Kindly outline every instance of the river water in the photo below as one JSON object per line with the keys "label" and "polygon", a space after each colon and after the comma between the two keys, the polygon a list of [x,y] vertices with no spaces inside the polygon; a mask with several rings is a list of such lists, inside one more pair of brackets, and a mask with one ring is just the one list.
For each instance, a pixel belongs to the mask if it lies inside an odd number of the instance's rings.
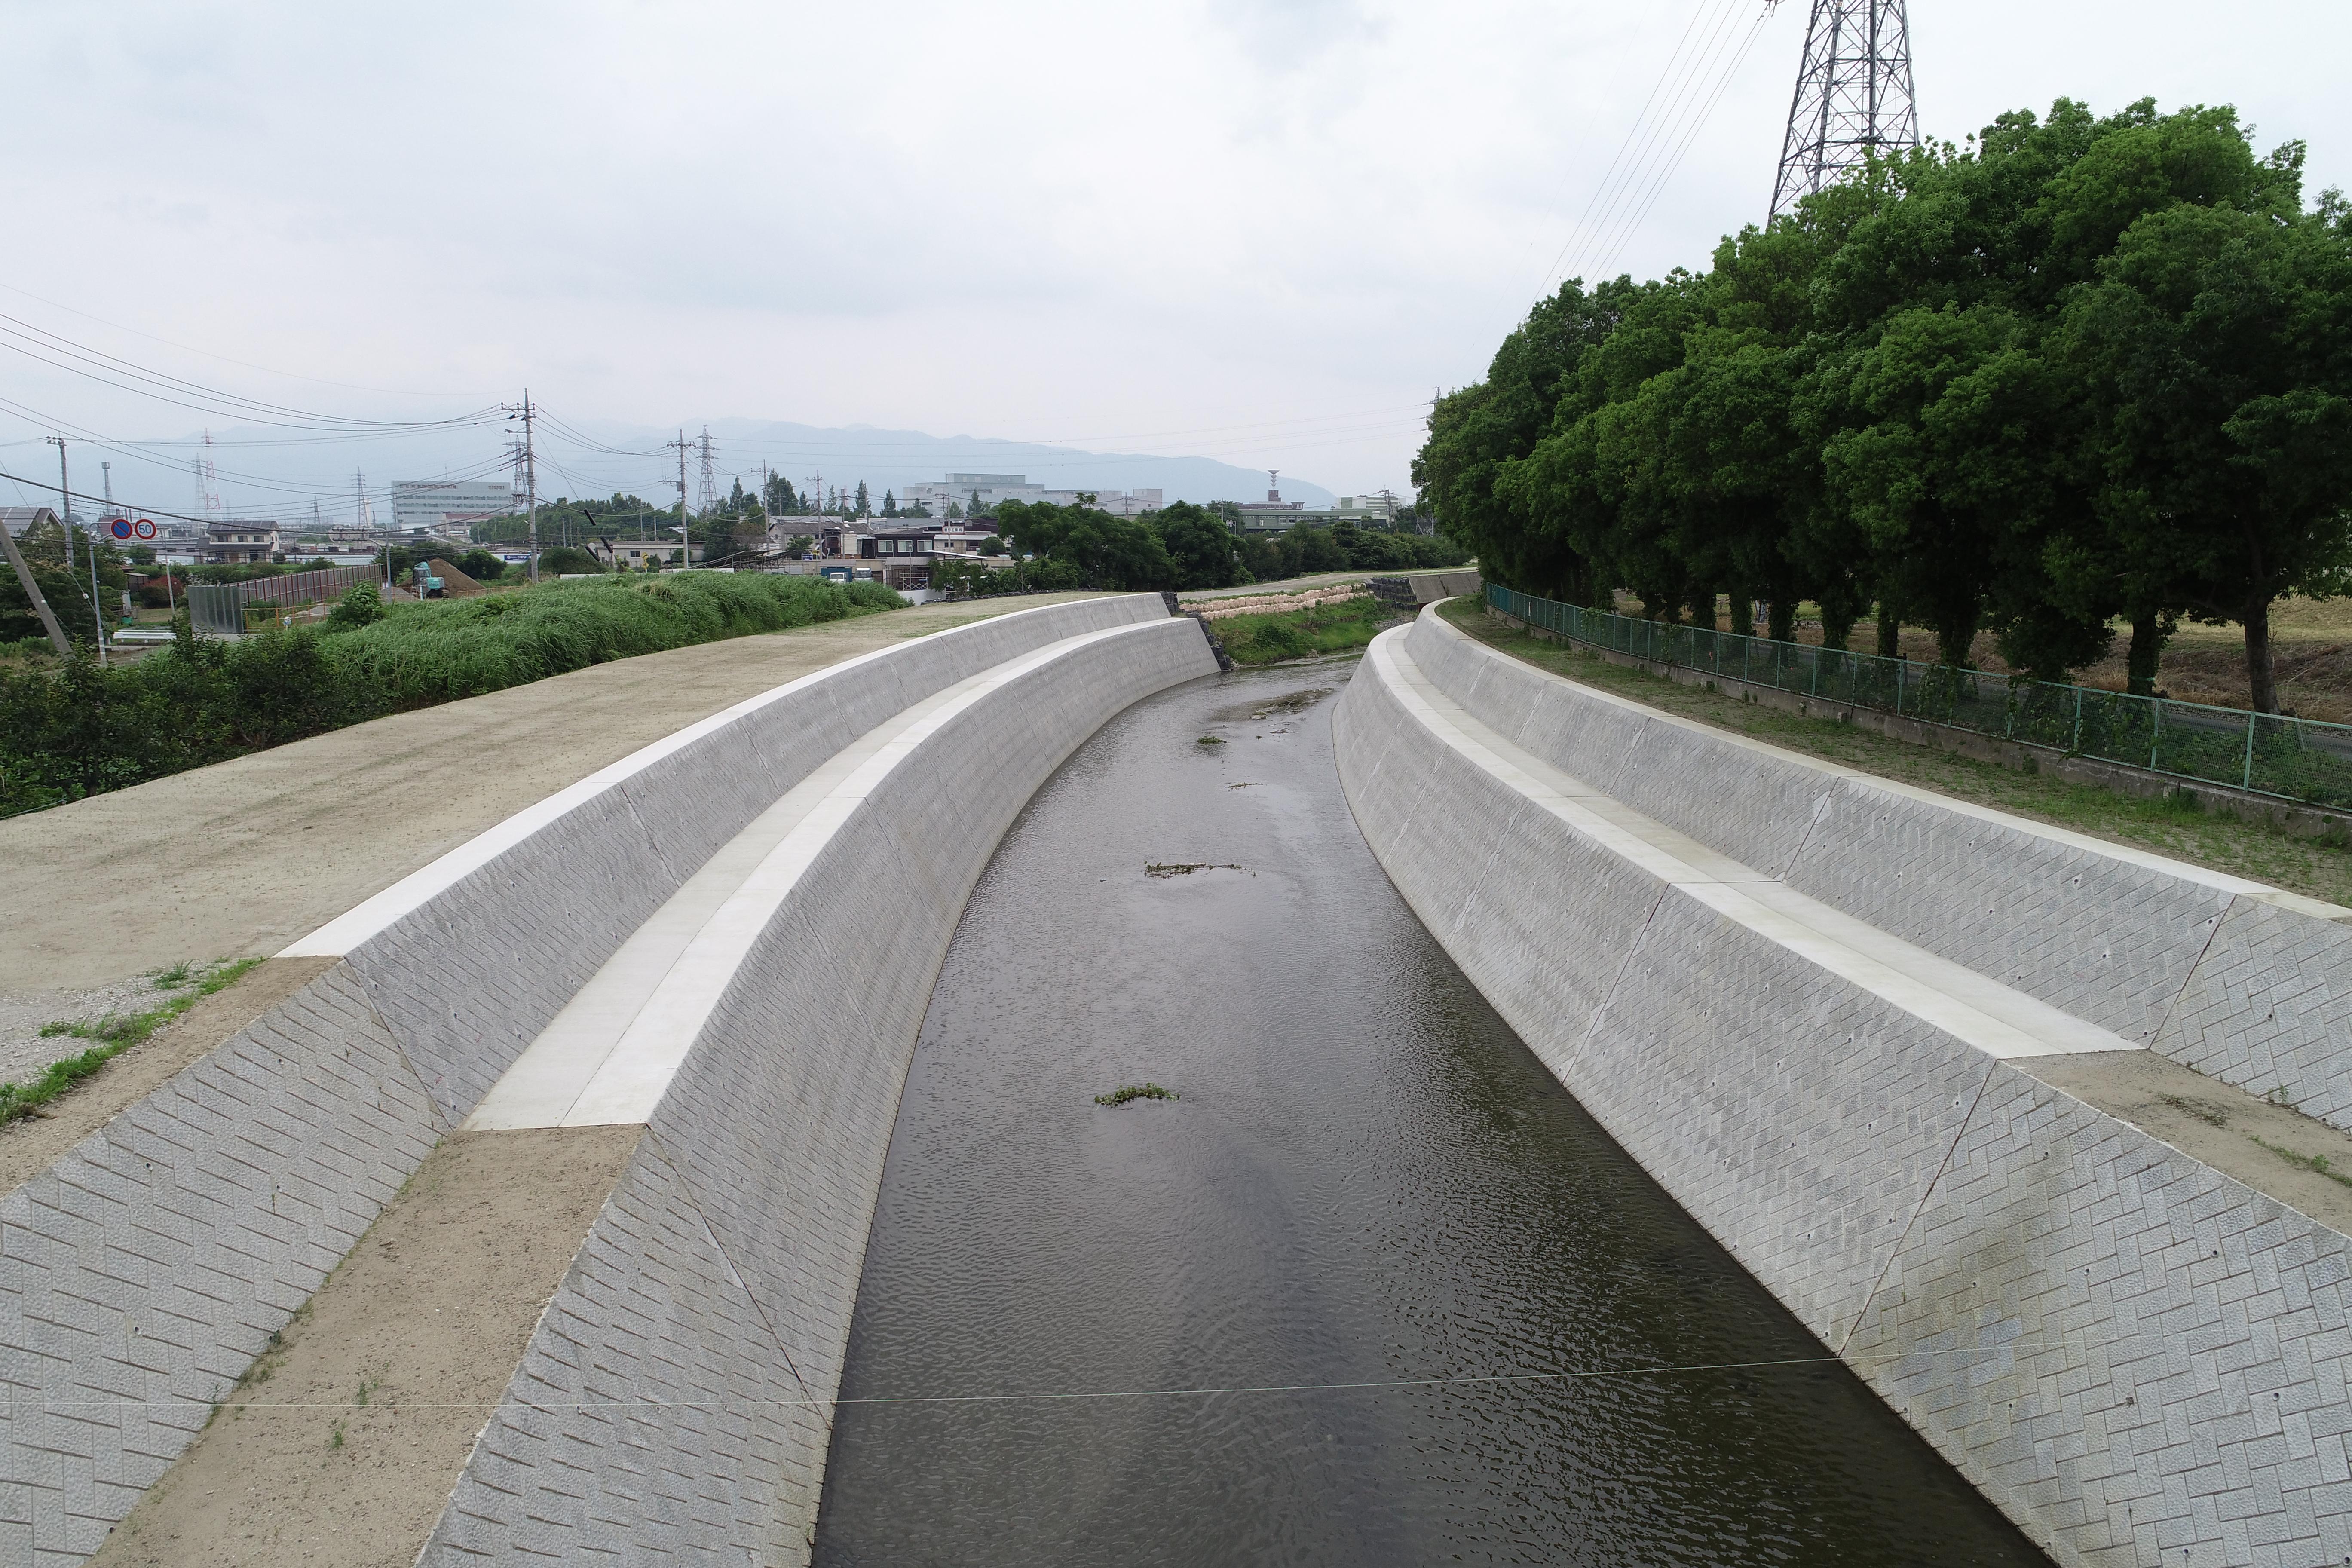
{"label": "river water", "polygon": [[[1333,766],[1328,716],[1353,664],[1337,661],[1200,679],[1129,709],[1071,758],[1018,819],[977,889],[940,975],[894,1133],[854,1321],[814,1545],[822,1565],[1150,1563],[2021,1564],[2046,1561],[1803,1330],[1600,1130],[1471,987],[1390,886],[1350,816]],[[1103,1109],[1093,1096],[1149,1080],[1181,1097]]]}

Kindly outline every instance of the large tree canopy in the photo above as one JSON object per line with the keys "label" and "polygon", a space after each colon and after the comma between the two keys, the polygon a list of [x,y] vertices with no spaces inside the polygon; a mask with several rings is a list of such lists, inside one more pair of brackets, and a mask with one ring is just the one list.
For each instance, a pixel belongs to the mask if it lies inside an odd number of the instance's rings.
{"label": "large tree canopy", "polygon": [[2352,219],[2333,194],[2305,209],[2299,145],[2258,156],[2231,109],[2194,107],[2162,115],[2147,100],[2103,120],[2063,100],[2044,118],[2011,112],[1973,138],[1874,163],[1770,225],[1725,240],[1706,273],[1565,285],[1504,341],[1484,381],[1439,400],[1413,473],[1444,535],[1476,552],[1490,578],[1533,593],[1600,604],[1631,590],[1652,616],[1705,615],[1727,592],[1740,630],[1752,600],[1770,606],[1769,636],[1791,637],[1797,600],[1816,602],[1832,646],[1875,603],[1885,652],[1899,620],[1933,629],[1943,659],[1964,664],[1979,630],[1991,630],[2012,666],[2051,679],[2100,657],[2117,617],[2131,625],[2134,686],[2146,688],[2163,637],[2180,615],[2244,626],[2254,705],[2274,710],[2266,626],[2280,595],[2344,592],[2352,510]]}

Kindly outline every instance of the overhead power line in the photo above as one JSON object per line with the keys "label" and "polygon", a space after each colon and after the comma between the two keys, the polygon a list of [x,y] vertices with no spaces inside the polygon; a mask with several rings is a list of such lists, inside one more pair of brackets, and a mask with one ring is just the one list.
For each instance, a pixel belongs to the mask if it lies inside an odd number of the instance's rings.
{"label": "overhead power line", "polygon": [[1771,13],[1771,0],[1767,0],[1744,33],[1737,26],[1741,8],[1756,0],[1700,0],[1646,100],[1538,287],[1538,295],[1549,293],[1558,278],[1605,275],[1647,216],[1738,70]]}

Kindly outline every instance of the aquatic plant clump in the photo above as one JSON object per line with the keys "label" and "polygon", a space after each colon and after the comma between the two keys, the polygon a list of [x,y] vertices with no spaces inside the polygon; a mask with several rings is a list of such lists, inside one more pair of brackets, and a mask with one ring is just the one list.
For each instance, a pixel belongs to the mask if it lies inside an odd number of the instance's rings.
{"label": "aquatic plant clump", "polygon": [[1181,1098],[1176,1093],[1154,1083],[1148,1082],[1140,1086],[1123,1086],[1108,1094],[1094,1097],[1096,1104],[1114,1108],[1139,1099],[1173,1100]]}

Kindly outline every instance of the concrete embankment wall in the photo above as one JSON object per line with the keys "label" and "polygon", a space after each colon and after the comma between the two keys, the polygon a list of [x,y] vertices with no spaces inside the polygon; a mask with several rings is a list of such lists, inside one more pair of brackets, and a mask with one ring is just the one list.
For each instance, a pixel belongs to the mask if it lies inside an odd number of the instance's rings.
{"label": "concrete embankment wall", "polygon": [[2156,1047],[2259,1090],[2275,1084],[2331,1121],[2346,1110],[2345,911],[2011,820],[1759,746],[1559,680],[1485,648],[1428,615],[1376,643],[1333,721],[1342,778],[1363,831],[1411,905],[1530,1047],[1644,1167],[1954,1465],[2063,1563],[2215,1562],[2294,1564],[2352,1558],[2352,1401],[2346,1389],[2352,1240],[2032,1076],[2035,1053]]}
{"label": "concrete embankment wall", "polygon": [[[810,920],[813,943],[856,931],[867,948],[844,952],[811,992],[766,1003],[802,1023],[916,1013],[970,879],[1028,791],[1016,781],[1054,763],[1118,705],[1213,665],[1194,624],[1169,619],[1156,596],[1059,605],[962,626],[839,665],[698,723],[520,814],[288,950],[325,967],[298,993],[0,1200],[0,1356],[10,1400],[0,1491],[0,1564],[80,1562],[172,1464],[223,1395],[337,1264],[440,1136],[455,1127],[588,978],[698,867],[794,783],[890,716],[980,672],[1076,636],[1136,626],[1131,661],[1105,660],[1097,689],[1085,660],[1059,668],[1061,707],[1034,723],[999,704],[989,733],[971,736],[926,811],[889,817],[886,839],[842,839],[831,910]],[[646,1139],[748,1228],[777,1176],[729,1163],[773,1130],[740,1120],[778,1091],[808,1095],[806,1151],[827,1151],[831,1117],[852,1110],[806,1078],[739,1064],[736,1098],[703,1096],[685,1130]],[[733,1276],[701,1230],[709,1280],[674,1282],[719,1310]],[[762,1282],[793,1300],[793,1258],[761,1257]],[[664,1178],[650,1152],[623,1183],[638,1198]],[[845,1306],[807,1315],[818,1342]],[[681,1093],[718,1068],[690,1060]],[[890,1123],[885,1111],[870,1155],[877,1168]],[[853,840],[875,857],[863,874],[849,858]],[[850,1288],[865,1227],[857,1219],[849,1255]]]}
{"label": "concrete embankment wall", "polygon": [[423,1562],[597,1554],[600,1561],[805,1560],[856,1290],[898,1098],[935,977],[971,888],[1020,808],[1075,748],[1131,701],[1218,668],[1196,624],[1186,617],[1136,629],[1040,666],[953,712],[863,797],[769,916],[649,1121],[646,1135],[540,1326],[504,1403],[485,1430]]}

